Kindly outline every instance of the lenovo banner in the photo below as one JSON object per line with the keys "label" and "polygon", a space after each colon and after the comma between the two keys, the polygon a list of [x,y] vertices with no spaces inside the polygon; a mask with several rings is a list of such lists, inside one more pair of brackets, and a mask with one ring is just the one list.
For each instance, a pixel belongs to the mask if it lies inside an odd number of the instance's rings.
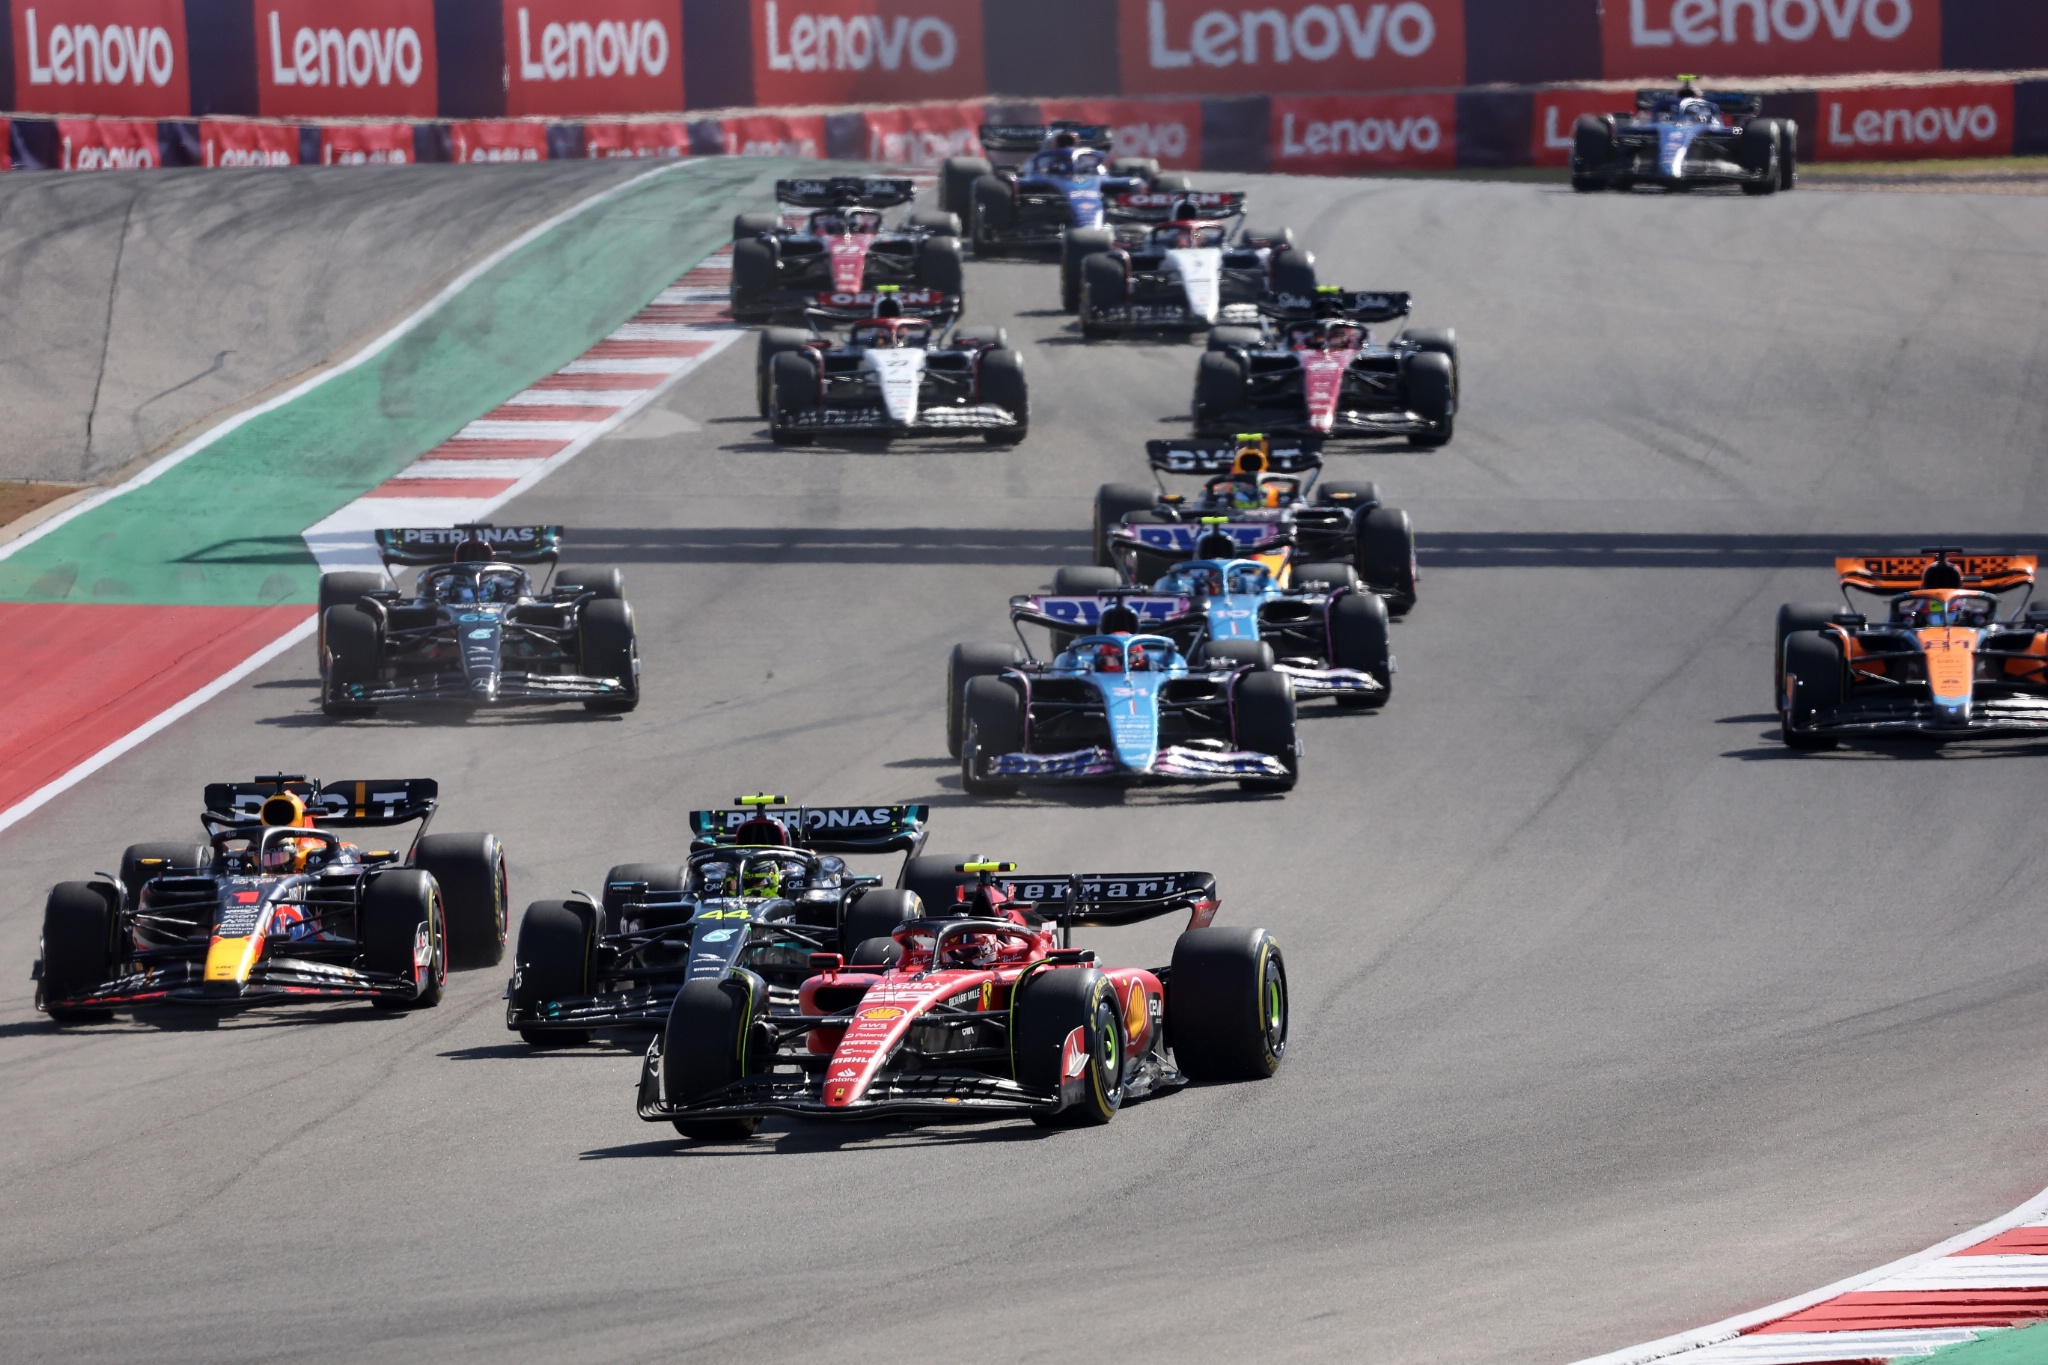
{"label": "lenovo banner", "polygon": [[822,157],[826,142],[825,121],[821,115],[793,116],[753,115],[722,119],[725,154],[798,157],[813,159]]}
{"label": "lenovo banner", "polygon": [[1212,5],[1209,0],[1121,0],[1118,32],[1124,94],[1261,94],[1283,89],[1364,90],[1460,85],[1465,78],[1464,0],[1348,0],[1336,4],[1288,2],[1260,7]]}
{"label": "lenovo banner", "polygon": [[152,169],[160,164],[158,127],[155,120],[99,118],[55,119],[58,148],[57,170],[107,170]]}
{"label": "lenovo banner", "polygon": [[1818,94],[1818,124],[1812,152],[1816,160],[1900,160],[2011,155],[2013,147],[2014,97],[2010,83],[1988,83],[1823,91]]}
{"label": "lenovo banner", "polygon": [[298,127],[287,124],[208,119],[200,121],[200,163],[208,167],[277,167],[296,165],[300,159],[301,139]]}
{"label": "lenovo banner", "polygon": [[184,116],[191,109],[183,0],[16,0],[11,7],[15,104],[17,111],[163,117]]}
{"label": "lenovo banner", "polygon": [[584,155],[596,159],[678,158],[690,155],[689,125],[680,121],[635,121],[631,122],[587,125],[584,130]]}
{"label": "lenovo banner", "polygon": [[1582,115],[1592,114],[1623,113],[1633,110],[1633,100],[1627,92],[1575,90],[1537,91],[1534,96],[1529,165],[1544,167],[1563,167],[1569,165],[1575,121]]}
{"label": "lenovo banner", "polygon": [[683,107],[681,0],[506,0],[503,10],[506,63],[506,113],[515,116],[681,111]]}
{"label": "lenovo banner", "polygon": [[985,92],[981,0],[751,0],[753,19],[754,103],[765,106],[872,103],[974,98]]}
{"label": "lenovo banner", "polygon": [[490,120],[453,122],[449,124],[449,159],[459,163],[487,163],[517,161],[537,161],[549,159],[548,129],[542,123]]}
{"label": "lenovo banner", "polygon": [[415,160],[415,140],[413,126],[409,124],[359,124],[321,127],[317,131],[319,142],[319,164],[326,166],[391,165],[412,164]]}
{"label": "lenovo banner", "polygon": [[983,120],[983,106],[977,102],[918,106],[902,109],[869,111],[863,115],[868,135],[866,160],[891,165],[937,168],[948,156],[983,156],[977,130]]}
{"label": "lenovo banner", "polygon": [[258,109],[265,116],[411,117],[432,118],[438,113],[434,10],[432,0],[255,0]]}
{"label": "lenovo banner", "polygon": [[1456,95],[1370,96],[1274,97],[1270,113],[1271,170],[1279,174],[1337,174],[1396,169],[1455,169],[1457,162]]}
{"label": "lenovo banner", "polygon": [[1200,101],[1146,101],[1069,99],[1041,101],[1040,114],[1043,119],[1070,119],[1112,127],[1114,138],[1112,155],[1144,157],[1157,160],[1164,169],[1195,170],[1201,167],[1203,115]]}
{"label": "lenovo banner", "polygon": [[1818,74],[1939,69],[1942,61],[1940,0],[1604,0],[1602,14],[1605,75],[1610,78],[1672,78],[1681,71],[1711,72],[1715,77]]}

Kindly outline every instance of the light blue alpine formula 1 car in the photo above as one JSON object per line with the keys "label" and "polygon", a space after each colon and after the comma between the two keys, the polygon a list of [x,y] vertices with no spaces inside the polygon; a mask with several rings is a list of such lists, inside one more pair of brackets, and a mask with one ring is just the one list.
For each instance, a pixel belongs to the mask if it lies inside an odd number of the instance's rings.
{"label": "light blue alpine formula 1 car", "polygon": [[1759,96],[1731,93],[1702,94],[1688,76],[1677,90],[1639,90],[1634,114],[1583,115],[1575,123],[1571,167],[1571,186],[1581,192],[1631,188],[1640,185],[1679,190],[1705,186],[1739,186],[1745,194],[1762,195],[1795,188],[1797,175],[1797,125],[1790,120],[1761,118],[1762,100]]}

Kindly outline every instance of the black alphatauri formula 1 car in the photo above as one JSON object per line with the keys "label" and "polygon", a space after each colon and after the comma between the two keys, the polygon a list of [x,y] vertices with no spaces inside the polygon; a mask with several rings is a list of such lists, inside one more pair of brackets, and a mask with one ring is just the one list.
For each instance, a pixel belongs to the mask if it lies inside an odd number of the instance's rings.
{"label": "black alphatauri formula 1 car", "polygon": [[[503,849],[494,834],[425,834],[438,800],[437,783],[427,779],[321,782],[282,774],[206,786],[201,820],[208,842],[132,844],[121,856],[118,873],[55,886],[45,904],[36,1006],[57,1022],[90,1022],[139,1005],[185,1005],[227,1010],[310,1001],[367,1000],[380,1008],[416,1008],[438,1004],[447,971],[498,963],[506,936],[507,879]],[[407,850],[365,850],[344,839],[342,832],[416,822],[421,826]]]}
{"label": "black alphatauri formula 1 car", "polygon": [[964,289],[959,220],[950,213],[913,210],[899,221],[890,223],[883,211],[911,203],[916,193],[910,179],[838,176],[780,180],[775,186],[777,201],[798,213],[742,214],[735,219],[731,305],[734,317],[743,322],[767,321],[782,315],[801,315],[819,293],[857,293],[888,284],[960,295]]}

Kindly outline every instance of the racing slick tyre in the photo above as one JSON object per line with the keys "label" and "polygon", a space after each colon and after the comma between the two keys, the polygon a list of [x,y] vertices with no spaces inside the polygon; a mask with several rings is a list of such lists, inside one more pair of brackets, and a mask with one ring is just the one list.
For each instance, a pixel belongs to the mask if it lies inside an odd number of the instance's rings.
{"label": "racing slick tyre", "polygon": [[1610,116],[1581,115],[1574,124],[1571,163],[1571,183],[1574,190],[1581,193],[1601,191],[1608,188],[1603,170],[1614,160],[1617,150],[1613,121]]}
{"label": "racing slick tyre", "polygon": [[[523,1016],[539,1012],[551,1002],[591,995],[593,987],[592,970],[598,931],[596,911],[585,902],[550,900],[531,903],[522,918],[514,955],[515,967],[511,990],[512,1010]],[[593,1035],[589,1029],[564,1030],[527,1028],[519,1031],[523,1040],[537,1049],[587,1044]]]}
{"label": "racing slick tyre", "polygon": [[65,1007],[44,1002],[89,991],[106,983],[112,974],[114,930],[118,920],[114,889],[102,883],[68,882],[56,884],[48,895],[43,920],[37,998],[47,1016],[57,1023],[95,1022],[111,1018],[112,1010]]}
{"label": "racing slick tyre", "polygon": [[891,937],[879,937],[866,940],[856,945],[846,959],[846,965],[855,968],[889,968],[900,962],[902,954],[901,945]]}
{"label": "racing slick tyre", "polygon": [[992,164],[984,158],[950,157],[943,162],[938,188],[938,208],[963,220],[971,218],[974,204],[976,183],[983,177],[992,175]]}
{"label": "racing slick tyre", "polygon": [[1305,300],[1313,299],[1318,288],[1314,254],[1304,249],[1291,248],[1272,259],[1271,280],[1274,294],[1295,296]]}
{"label": "racing slick tyre", "polygon": [[[662,1036],[661,1096],[671,1104],[684,1103],[717,1090],[750,1073],[748,1049],[753,1040],[752,1015],[756,1000],[765,1008],[765,989],[758,995],[748,989],[750,974],[737,973],[723,981],[687,981],[676,997]],[[759,1126],[759,1117],[672,1120],[681,1135],[703,1141],[740,1141],[752,1136]]]}
{"label": "racing slick tyre", "polygon": [[1456,380],[1454,363],[1449,357],[1433,351],[1423,351],[1409,357],[1403,365],[1408,409],[1433,424],[1430,432],[1409,434],[1408,445],[1417,448],[1437,448],[1448,444],[1452,438],[1456,405]]}
{"label": "racing slick tyre", "polygon": [[1014,225],[1015,207],[1011,186],[1001,178],[990,173],[977,178],[972,191],[972,242],[977,256],[1000,253],[1002,235]]}
{"label": "racing slick tyre", "polygon": [[1151,511],[1157,505],[1158,493],[1154,490],[1135,485],[1119,484],[1106,484],[1099,487],[1095,498],[1093,532],[1095,564],[1104,567],[1114,567],[1114,562],[1110,553],[1109,538],[1112,531],[1123,523],[1126,516],[1134,512]]}
{"label": "racing slick tyre", "polygon": [[1382,496],[1376,482],[1327,481],[1318,483],[1316,487],[1316,505],[1338,505],[1366,509],[1378,506],[1382,501]]}
{"label": "racing slick tyre", "polygon": [[1406,511],[1377,505],[1357,519],[1355,530],[1355,561],[1361,578],[1370,586],[1391,593],[1393,598],[1388,607],[1396,614],[1404,614],[1414,606],[1418,596],[1419,578],[1412,525]]}
{"label": "racing slick tyre", "polygon": [[976,874],[958,872],[961,865],[982,860],[979,854],[922,854],[906,860],[900,879],[901,889],[918,896],[925,917],[946,917],[960,913],[959,888],[976,885]]}
{"label": "racing slick tyre", "polygon": [[778,214],[742,213],[734,216],[732,237],[736,242],[747,239],[773,235],[781,228],[781,220]]}
{"label": "racing slick tyre", "polygon": [[322,574],[319,584],[317,610],[320,623],[316,651],[323,678],[327,665],[325,642],[325,615],[330,608],[338,606],[353,607],[361,598],[388,586],[383,574],[369,572],[336,572]]}
{"label": "racing slick tyre", "polygon": [[1775,120],[1755,119],[1743,127],[1736,147],[1736,160],[1753,178],[1744,181],[1740,187],[1745,195],[1760,196],[1773,194],[1779,189],[1780,167],[1780,140]]}
{"label": "racing slick tyre", "polygon": [[953,236],[932,236],[918,244],[915,267],[915,279],[922,288],[938,291],[957,298],[964,293],[964,269],[960,240]]}
{"label": "racing slick tyre", "polygon": [[775,239],[755,237],[737,241],[733,244],[730,307],[735,319],[744,322],[766,320],[772,312],[770,300],[779,283],[779,252]]}
{"label": "racing slick tyre", "polygon": [[1295,235],[1292,227],[1262,224],[1242,230],[1241,239],[1245,244],[1262,244],[1272,247],[1284,246],[1290,248],[1294,245]]}
{"label": "racing slick tyre", "polygon": [[187,842],[160,842],[131,845],[121,855],[118,872],[129,910],[135,909],[143,883],[154,877],[169,874],[205,872],[212,866],[212,845]]}
{"label": "racing slick tyre", "polygon": [[897,925],[920,917],[919,899],[909,891],[897,889],[872,889],[860,896],[846,911],[840,927],[840,949],[848,961],[854,961],[861,946],[875,939],[893,943],[893,931]]}
{"label": "racing slick tyre", "polygon": [[1288,992],[1284,959],[1277,941],[1263,928],[1212,926],[1184,931],[1176,942],[1166,985],[1164,1024],[1177,1068],[1195,1081],[1257,1080],[1272,1077],[1285,1053],[1288,1025]]}
{"label": "racing slick tyre", "polygon": [[1083,276],[1083,261],[1095,255],[1110,252],[1115,245],[1114,233],[1108,229],[1071,229],[1063,231],[1061,239],[1061,308],[1070,315],[1080,310]]}
{"label": "racing slick tyre", "polygon": [[[448,968],[448,947],[443,899],[430,872],[415,868],[402,868],[379,873],[364,891],[357,917],[363,969],[372,973],[409,977],[423,967],[426,982],[418,995],[410,1000],[380,997],[371,1000],[374,1008],[393,1010],[431,1008],[440,1002]],[[428,962],[418,964],[417,949],[422,929],[426,935]]]}
{"label": "racing slick tyre", "polygon": [[1194,422],[1198,432],[1211,433],[1229,425],[1229,414],[1243,407],[1247,382],[1247,365],[1234,353],[1211,351],[1203,355],[1198,365],[1194,397]]}
{"label": "racing slick tyre", "polygon": [[1191,661],[1195,667],[1220,668],[1226,667],[1233,668],[1249,666],[1254,672],[1271,672],[1276,661],[1272,645],[1265,641],[1243,640],[1211,640],[1200,646],[1195,659]]}
{"label": "racing slick tyre", "polygon": [[637,708],[639,697],[639,667],[635,625],[630,605],[622,600],[600,598],[584,603],[578,615],[578,645],[579,667],[585,677],[618,678],[626,682],[626,691],[617,695],[587,698],[583,703],[587,711],[602,713],[625,713]]}
{"label": "racing slick tyre", "polygon": [[964,693],[964,722],[961,756],[963,790],[970,795],[987,796],[1014,794],[1017,784],[987,777],[987,764],[992,757],[1022,751],[1024,735],[1024,706],[1018,691],[999,678],[983,676],[968,680]]}
{"label": "racing slick tyre", "polygon": [[1184,173],[1174,172],[1153,175],[1149,189],[1156,193],[1191,193],[1195,188],[1191,177]]}
{"label": "racing slick tyre", "polygon": [[1217,325],[1210,328],[1207,335],[1205,349],[1209,351],[1248,350],[1255,349],[1263,344],[1264,335],[1261,329],[1254,326],[1232,325]]}
{"label": "racing slick tyre", "polygon": [[915,210],[908,214],[905,221],[910,228],[936,236],[958,238],[964,234],[960,215],[952,211]]}
{"label": "racing slick tyre", "polygon": [[561,569],[557,576],[557,586],[578,588],[591,593],[599,600],[624,600],[622,572],[614,567],[571,567]]}
{"label": "racing slick tyre", "polygon": [[1015,419],[1015,426],[983,432],[987,444],[1006,446],[1021,443],[1028,434],[1030,415],[1028,388],[1021,355],[1015,350],[1004,348],[986,351],[979,360],[978,396],[981,403],[1001,408]]}
{"label": "racing slick tyre", "polygon": [[1779,189],[1788,192],[1796,188],[1798,175],[1798,126],[1795,120],[1776,120],[1779,131]]}
{"label": "racing slick tyre", "polygon": [[429,834],[418,839],[412,865],[431,874],[439,887],[444,911],[448,969],[458,971],[495,966],[502,960],[509,924],[509,887],[503,846],[495,835],[488,833]]}
{"label": "racing slick tyre", "polygon": [[1006,327],[998,326],[975,325],[956,327],[953,338],[956,345],[964,349],[1009,349],[1010,343]]}
{"label": "racing slick tyre", "polygon": [[1255,672],[1239,676],[1232,691],[1233,742],[1239,750],[1280,757],[1288,773],[1282,778],[1265,777],[1241,779],[1239,786],[1246,791],[1289,791],[1298,779],[1298,759],[1296,749],[1296,705],[1291,680],[1278,672]]}
{"label": "racing slick tyre", "polygon": [[1082,262],[1082,305],[1080,311],[1083,338],[1095,338],[1109,334],[1090,320],[1099,311],[1124,304],[1129,294],[1129,273],[1127,264],[1123,258],[1111,253],[1102,253],[1084,258]]}
{"label": "racing slick tyre", "polygon": [[[1115,986],[1108,977],[1091,967],[1041,969],[1021,981],[1012,1005],[1011,1036],[1017,1083],[1035,1091],[1063,1094],[1070,1079],[1079,1081],[1081,1094],[1058,1110],[1034,1112],[1033,1121],[1045,1127],[1097,1126],[1111,1122],[1122,1105],[1125,1088],[1126,1040]],[[1067,1042],[1077,1029],[1081,1032],[1085,1061],[1078,1077],[1067,1077]]]}
{"label": "racing slick tyre", "polygon": [[947,739],[949,756],[958,759],[965,729],[964,694],[969,681],[975,677],[999,675],[1005,670],[1023,661],[1023,650],[1015,644],[960,643],[954,647],[949,657],[947,673]]}
{"label": "racing slick tyre", "polygon": [[[686,887],[686,871],[682,866],[671,864],[632,863],[615,865],[608,871],[601,897],[603,917],[601,932],[611,934],[623,932],[622,926],[629,889],[637,885],[644,889],[644,894],[678,896]],[[692,916],[689,906],[679,906],[671,910],[647,908],[637,919],[642,925],[652,927],[686,922]]]}
{"label": "racing slick tyre", "polygon": [[1143,179],[1149,183],[1160,175],[1160,165],[1154,158],[1120,157],[1110,160],[1108,174],[1113,177]]}
{"label": "racing slick tyre", "polygon": [[1805,750],[1825,750],[1837,748],[1838,740],[1833,736],[1814,733],[1808,729],[1818,711],[1838,706],[1844,698],[1844,666],[1840,647],[1825,633],[1813,630],[1793,632],[1785,641],[1784,651],[1789,705],[1780,701],[1782,741],[1790,748]]}
{"label": "racing slick tyre", "polygon": [[760,416],[765,420],[771,415],[772,375],[775,358],[782,353],[805,351],[814,334],[802,328],[768,327],[760,333],[757,356],[757,397]]}
{"label": "racing slick tyre", "polygon": [[322,617],[326,657],[321,709],[331,717],[367,716],[374,713],[374,706],[346,701],[341,690],[350,684],[374,685],[380,672],[384,637],[379,621],[354,606],[330,607]]}
{"label": "racing slick tyre", "polygon": [[1409,328],[1402,331],[1396,338],[1397,343],[1403,341],[1413,344],[1419,351],[1440,353],[1450,358],[1455,378],[1458,356],[1458,347],[1455,328]]}
{"label": "racing slick tyre", "polygon": [[1376,693],[1339,694],[1335,699],[1340,707],[1355,708],[1383,706],[1390,697],[1393,678],[1389,618],[1385,602],[1371,592],[1352,592],[1341,597],[1331,608],[1327,627],[1331,666],[1368,673],[1380,686]]}
{"label": "racing slick tyre", "polygon": [[1787,670],[1785,645],[1788,637],[1796,632],[1821,630],[1830,623],[1834,615],[1844,609],[1840,604],[1822,603],[1787,603],[1779,608],[1776,616],[1772,681],[1774,705],[1782,710],[1785,691],[1784,682]]}
{"label": "racing slick tyre", "polygon": [[1083,596],[1118,590],[1124,586],[1120,575],[1113,569],[1095,565],[1085,566],[1063,566],[1055,571],[1052,585],[1054,594],[1064,596]]}
{"label": "racing slick tyre", "polygon": [[1305,561],[1289,566],[1289,584],[1296,589],[1307,589],[1319,583],[1329,590],[1358,588],[1360,581],[1359,573],[1351,563]]}
{"label": "racing slick tyre", "polygon": [[814,408],[820,403],[821,374],[817,360],[809,351],[780,353],[773,359],[770,375],[771,404],[769,416],[771,440],[778,445],[798,446],[808,444],[811,438],[808,434],[789,430],[778,421],[783,414],[801,412]]}

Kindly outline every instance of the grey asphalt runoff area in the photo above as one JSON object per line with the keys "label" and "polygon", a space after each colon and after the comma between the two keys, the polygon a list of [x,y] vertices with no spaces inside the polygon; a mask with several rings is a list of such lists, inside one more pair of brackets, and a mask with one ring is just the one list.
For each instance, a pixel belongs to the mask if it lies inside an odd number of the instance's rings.
{"label": "grey asphalt runoff area", "polygon": [[[1784,751],[1770,715],[1770,628],[1778,602],[1829,597],[1833,554],[1939,543],[2041,545],[2048,276],[2036,200],[1973,195],[1577,196],[1551,185],[1254,179],[1257,218],[1292,223],[1335,284],[1412,289],[1418,322],[1460,328],[1465,409],[1447,450],[1336,454],[1335,477],[1374,477],[1420,528],[1422,603],[1396,630],[1396,695],[1379,715],[1304,704],[1302,782],[1282,799],[1211,789],[1083,790],[969,803],[944,752],[941,673],[952,642],[1003,638],[1005,600],[1083,559],[1095,485],[1143,478],[1141,441],[1182,431],[1199,345],[1080,342],[1045,264],[971,264],[969,319],[1007,322],[1027,359],[1037,411],[1026,445],[773,450],[753,412],[753,345],[740,344],[499,517],[565,522],[574,560],[622,565],[641,626],[647,701],[623,719],[566,709],[332,724],[318,715],[310,646],[267,668],[0,837],[8,874],[0,939],[0,1356],[11,1361],[326,1361],[1019,1360],[1563,1362],[1742,1311],[1914,1251],[2006,1210],[2048,1182],[2042,1138],[2048,1003],[2040,746]],[[174,1015],[60,1033],[32,1013],[27,975],[46,887],[109,866],[127,841],[193,835],[201,783],[283,769],[333,777],[436,776],[447,830],[492,828],[508,842],[515,904],[596,886],[611,862],[680,856],[684,810],[761,789],[819,803],[928,800],[935,848],[1008,856],[1036,870],[1213,870],[1227,923],[1270,926],[1288,953],[1294,1033],[1280,1076],[1146,1102],[1102,1129],[767,1126],[746,1146],[695,1146],[633,1116],[637,1054],[627,1045],[533,1055],[502,1027],[503,970],[458,976],[440,1009],[406,1016],[335,1007],[210,1021]],[[1110,962],[1165,962],[1173,926],[1086,935]]]}

